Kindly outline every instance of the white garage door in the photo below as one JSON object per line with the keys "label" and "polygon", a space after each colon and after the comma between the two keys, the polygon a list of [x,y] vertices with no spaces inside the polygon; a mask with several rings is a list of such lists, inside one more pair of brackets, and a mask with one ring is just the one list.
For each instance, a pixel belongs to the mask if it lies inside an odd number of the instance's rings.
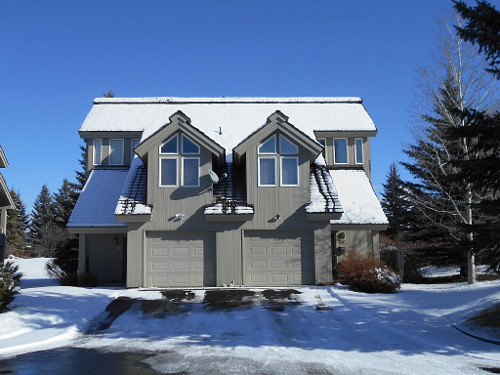
{"label": "white garage door", "polygon": [[214,236],[212,233],[195,233],[162,232],[160,233],[148,233],[148,247],[146,259],[146,286],[165,287],[208,286],[215,286],[215,259]]}
{"label": "white garage door", "polygon": [[312,284],[314,279],[313,251],[308,245],[309,242],[307,234],[301,233],[269,231],[270,232],[249,232],[245,233],[245,255],[244,264],[245,274],[244,281],[245,285],[254,286],[270,286]]}

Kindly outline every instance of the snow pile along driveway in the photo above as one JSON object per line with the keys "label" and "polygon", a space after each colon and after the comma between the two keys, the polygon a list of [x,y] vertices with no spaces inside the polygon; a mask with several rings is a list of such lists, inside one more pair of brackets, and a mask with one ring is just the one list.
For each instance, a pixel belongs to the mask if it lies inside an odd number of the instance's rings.
{"label": "snow pile along driveway", "polygon": [[[55,286],[44,278],[25,278],[22,291],[11,306],[13,311],[0,315],[0,358],[36,350],[65,346],[151,353],[146,362],[156,370],[165,373],[179,372],[192,373],[321,373],[440,374],[444,373],[485,374],[481,367],[500,368],[500,346],[469,338],[450,325],[500,301],[500,281],[474,284],[422,285],[404,285],[400,293],[388,295],[370,295],[352,292],[344,287],[300,287],[295,297],[300,303],[283,304],[282,308],[259,303],[235,308],[214,308],[204,303],[184,303],[171,313],[149,311],[145,313],[140,304],[132,304],[129,310],[116,318],[108,328],[88,334],[84,333],[104,311],[109,302],[119,296],[144,299],[162,299],[161,292],[100,288],[87,289]],[[42,260],[18,261],[23,270],[30,270],[33,264]],[[203,301],[204,290],[196,290],[191,302]],[[321,303],[331,308],[318,310]]]}

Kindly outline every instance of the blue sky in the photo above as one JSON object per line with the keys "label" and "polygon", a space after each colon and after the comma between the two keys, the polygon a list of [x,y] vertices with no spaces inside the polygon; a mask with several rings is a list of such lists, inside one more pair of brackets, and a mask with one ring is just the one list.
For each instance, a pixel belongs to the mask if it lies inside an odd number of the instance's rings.
{"label": "blue sky", "polygon": [[361,96],[379,131],[372,143],[373,186],[379,192],[391,162],[403,160],[401,146],[411,141],[409,130],[411,106],[415,101],[417,66],[430,66],[438,28],[436,21],[450,16],[452,7],[451,0],[273,1],[256,0],[250,1],[36,1],[0,1],[0,142],[11,165],[2,172],[9,186],[18,190],[29,209],[45,182],[53,193],[60,187],[64,178],[74,180],[82,141],[78,135],[78,129],[92,105],[93,98],[101,96],[110,89],[119,97],[174,96]]}

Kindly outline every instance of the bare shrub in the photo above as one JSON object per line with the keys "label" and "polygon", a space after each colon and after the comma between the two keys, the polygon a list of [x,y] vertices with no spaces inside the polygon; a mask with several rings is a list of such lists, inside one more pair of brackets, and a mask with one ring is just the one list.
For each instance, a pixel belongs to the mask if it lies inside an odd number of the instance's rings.
{"label": "bare shrub", "polygon": [[346,259],[340,264],[340,272],[342,282],[348,285],[354,290],[367,293],[396,293],[400,288],[400,279],[385,263],[371,256],[363,256],[352,250],[347,252]]}

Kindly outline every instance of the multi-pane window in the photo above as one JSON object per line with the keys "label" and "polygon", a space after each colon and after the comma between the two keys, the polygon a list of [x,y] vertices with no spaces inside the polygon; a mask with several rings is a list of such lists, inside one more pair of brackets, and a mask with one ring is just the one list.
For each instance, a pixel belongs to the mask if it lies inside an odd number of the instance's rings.
{"label": "multi-pane window", "polygon": [[363,164],[363,140],[360,138],[356,138],[355,141],[355,152],[356,164]]}
{"label": "multi-pane window", "polygon": [[180,180],[181,186],[190,187],[198,187],[200,175],[199,173],[200,165],[200,147],[193,141],[183,134],[181,135],[177,134],[166,140],[160,147],[159,151],[160,155],[159,172],[160,177],[159,182],[159,186],[178,186]]}
{"label": "multi-pane window", "polygon": [[102,161],[102,139],[94,139],[93,142],[93,165],[101,165]]}
{"label": "multi-pane window", "polygon": [[334,163],[337,164],[347,164],[348,162],[347,141],[347,139],[343,138],[338,138],[333,140],[334,146]]}
{"label": "multi-pane window", "polygon": [[123,165],[123,159],[124,143],[123,139],[111,139],[109,142],[109,165]]}
{"label": "multi-pane window", "polygon": [[278,136],[274,135],[262,142],[258,149],[258,186],[277,186],[277,176],[280,175],[280,186],[298,186],[298,147],[282,135]]}

